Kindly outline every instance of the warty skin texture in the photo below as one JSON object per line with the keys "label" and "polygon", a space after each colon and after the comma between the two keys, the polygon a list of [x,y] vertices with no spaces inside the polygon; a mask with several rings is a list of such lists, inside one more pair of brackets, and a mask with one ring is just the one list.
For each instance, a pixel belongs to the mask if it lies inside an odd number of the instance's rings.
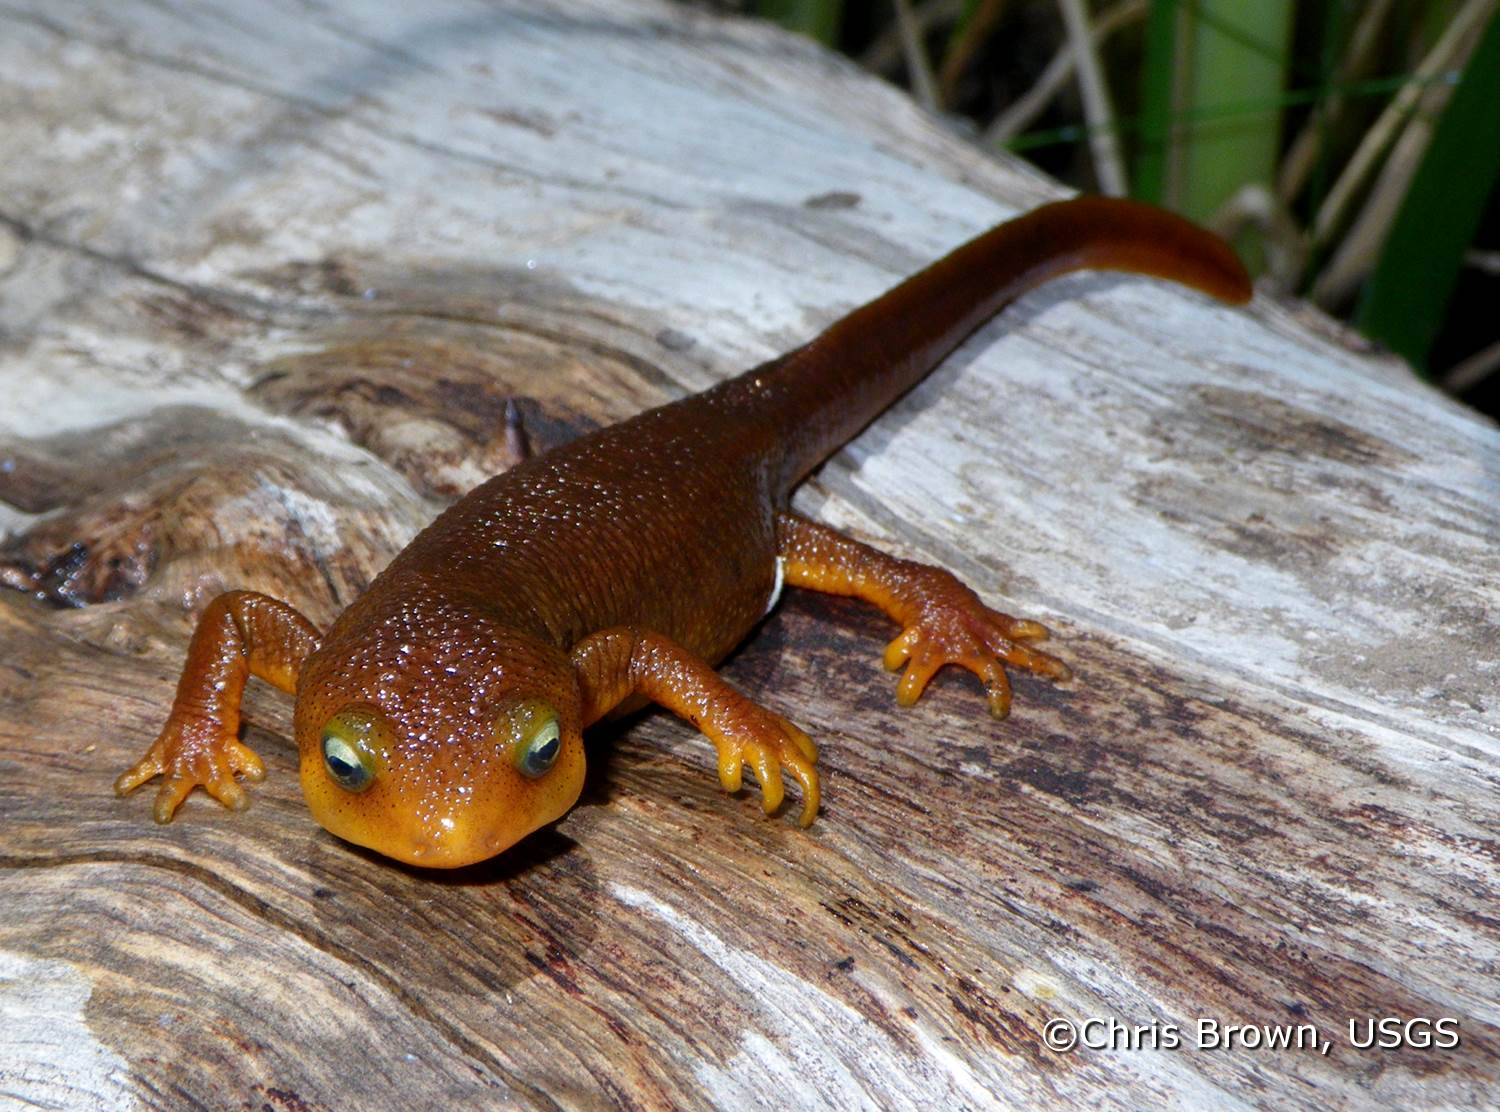
{"label": "warty skin texture", "polygon": [[732,690],[711,670],[767,612],[781,560],[788,584],[865,598],[903,627],[884,659],[904,671],[897,698],[914,703],[937,668],[956,663],[982,678],[997,717],[1010,708],[1006,664],[1058,679],[1067,673],[1060,661],[1032,647],[1047,634],[1042,625],[994,612],[946,571],[884,555],[787,511],[790,492],[807,473],[913,385],[1004,304],[1042,281],[1079,268],[1123,270],[1169,278],[1235,304],[1250,297],[1249,279],[1227,245],[1178,217],[1130,202],[1085,197],[1042,207],[981,236],[836,324],[803,348],[722,384],[532,458],[479,486],[425,528],[323,636],[284,603],[240,591],[214,600],[198,625],[168,723],[143,760],[116,783],[122,794],[161,774],[155,817],[164,823],[196,784],[232,808],[245,805],[244,780],[264,775],[259,760],[235,739],[244,678],[256,674],[296,693],[295,727],[305,796],[317,821],[336,835],[411,864],[454,867],[489,858],[572,807],[584,781],[583,729],[604,715],[649,699],[692,722],[716,745],[721,783],[735,791],[748,764],[770,813],[783,799],[783,770],[801,786],[804,825],[817,813],[816,747],[797,727]]}

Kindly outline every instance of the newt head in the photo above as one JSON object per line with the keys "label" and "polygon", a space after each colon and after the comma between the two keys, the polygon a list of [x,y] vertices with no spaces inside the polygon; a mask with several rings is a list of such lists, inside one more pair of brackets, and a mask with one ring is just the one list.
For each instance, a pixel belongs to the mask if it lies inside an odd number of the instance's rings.
{"label": "newt head", "polygon": [[[435,616],[407,611],[364,626],[365,636],[331,638],[305,663],[298,687],[295,721],[303,793],[318,823],[336,836],[412,865],[450,869],[486,860],[569,811],[581,792],[585,765],[577,683],[567,657],[557,649],[474,614]],[[461,632],[448,623],[461,619]]]}

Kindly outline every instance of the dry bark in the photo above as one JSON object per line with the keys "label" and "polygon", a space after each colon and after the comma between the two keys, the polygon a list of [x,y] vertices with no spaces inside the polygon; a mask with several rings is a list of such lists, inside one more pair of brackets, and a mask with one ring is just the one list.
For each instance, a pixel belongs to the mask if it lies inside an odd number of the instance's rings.
{"label": "dry bark", "polygon": [[[267,590],[326,623],[448,498],[506,462],[500,415],[514,396],[541,447],[705,385],[791,346],[959,240],[1057,189],[950,139],[891,90],[773,29],[646,3],[262,5],[18,0],[0,33],[0,529],[0,931],[0,1093],[75,1106],[417,1107],[478,1104],[975,1107],[1065,1101],[1100,1107],[1483,1103],[1500,1083],[1497,609],[1500,605],[1500,434],[1304,310],[1263,301],[1237,312],[1141,279],[1077,277],[1027,298],[835,459],[797,497],[800,509],[890,550],[949,566],[998,605],[1051,622],[1078,681],[1064,689],[1020,678],[1012,718],[990,722],[975,682],[944,674],[916,709],[900,710],[877,659],[889,626],[864,606],[792,593],[726,668],[732,679],[820,739],[827,806],[810,831],[718,792],[707,745],[679,722],[647,715],[595,735],[586,797],[564,821],[487,865],[444,875],[402,869],[318,830],[300,801],[285,698],[252,684],[246,736],[270,770],[241,815],[195,795],[167,828],[109,787],[162,723],[195,611],[225,586]],[[1048,1051],[1040,1031],[1052,1017],[1155,1023],[1315,1024],[1333,1049]],[[1458,1049],[1357,1050],[1347,1044],[1351,1017],[1456,1017]]]}

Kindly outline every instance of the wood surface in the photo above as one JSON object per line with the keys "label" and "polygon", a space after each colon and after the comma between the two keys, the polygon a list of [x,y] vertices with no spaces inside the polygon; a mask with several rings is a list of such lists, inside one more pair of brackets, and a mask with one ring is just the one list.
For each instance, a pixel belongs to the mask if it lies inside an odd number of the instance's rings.
{"label": "wood surface", "polygon": [[[651,714],[593,733],[586,796],[565,820],[490,863],[447,875],[408,870],[338,842],[311,821],[296,782],[288,699],[252,683],[246,736],[270,770],[243,814],[196,794],[167,828],[150,823],[148,794],[117,800],[109,787],[162,724],[195,612],[223,587],[263,589],[326,623],[443,503],[507,461],[500,417],[513,396],[540,447],[703,386],[794,345],[970,234],[1060,192],[1031,172],[980,155],[853,66],[769,27],[636,0],[556,3],[9,0],[0,11],[0,527],[0,960],[0,1103],[71,1108],[780,1107],[1470,1107],[1500,1103],[1500,433],[1302,306],[1261,301],[1240,312],[1149,281],[1084,275],[1019,303],[817,475],[797,496],[800,509],[893,552],[949,566],[1001,608],[1049,621],[1078,679],[1064,688],[1020,677],[1010,720],[990,721],[976,682],[945,673],[916,709],[900,710],[877,655],[892,628],[866,606],[793,592],[725,668],[730,678],[820,740],[826,807],[810,831],[718,790],[709,746],[678,721]],[[1182,1048],[1049,1051],[1041,1029],[1053,1017],[1184,1028]],[[1346,1025],[1373,1015],[1457,1019],[1458,1048],[1354,1049]],[[1331,1049],[1204,1049],[1190,1044],[1198,1022],[1315,1025]]]}

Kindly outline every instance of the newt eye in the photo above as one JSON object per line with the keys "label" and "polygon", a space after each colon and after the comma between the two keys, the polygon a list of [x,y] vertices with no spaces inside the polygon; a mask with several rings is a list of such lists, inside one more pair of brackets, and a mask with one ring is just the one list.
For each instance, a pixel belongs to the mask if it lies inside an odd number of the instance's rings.
{"label": "newt eye", "polygon": [[560,751],[560,731],[555,718],[547,718],[521,749],[517,761],[518,768],[525,775],[532,778],[540,778],[552,768]]}
{"label": "newt eye", "polygon": [[361,792],[370,787],[375,778],[375,758],[368,739],[375,723],[372,716],[364,712],[345,711],[332,717],[324,728],[321,740],[321,748],[326,768],[332,778],[342,787],[351,792]]}

